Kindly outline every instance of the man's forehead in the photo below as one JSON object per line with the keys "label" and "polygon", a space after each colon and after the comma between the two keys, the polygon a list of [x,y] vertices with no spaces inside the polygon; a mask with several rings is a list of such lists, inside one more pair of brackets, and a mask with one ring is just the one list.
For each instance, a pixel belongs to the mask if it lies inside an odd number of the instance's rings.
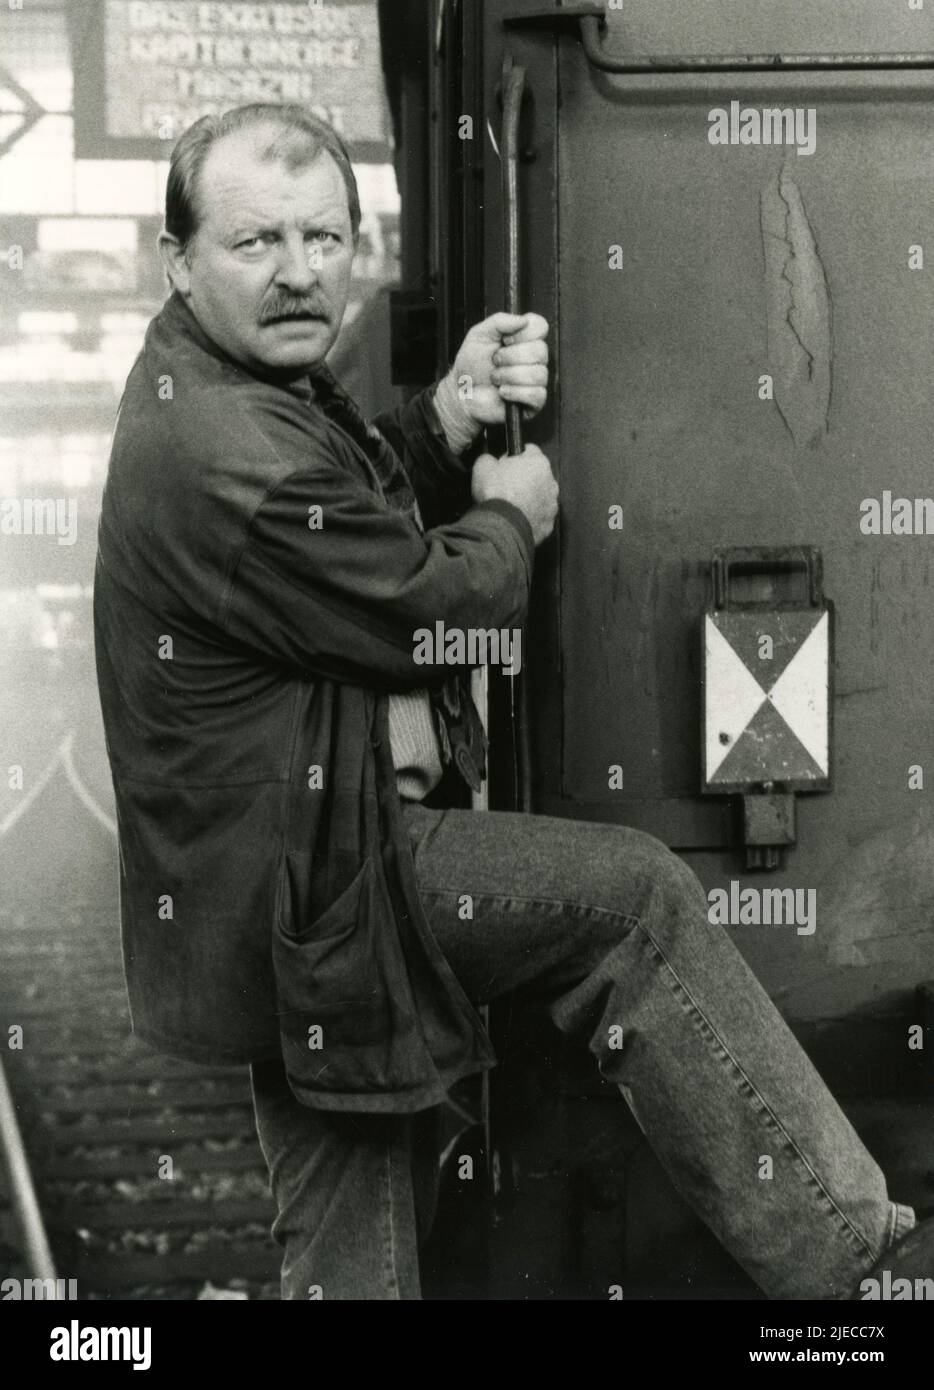
{"label": "man's forehead", "polygon": [[308,162],[292,168],[281,158],[263,158],[263,153],[281,132],[271,128],[233,134],[218,141],[209,151],[200,174],[198,196],[202,222],[218,220],[226,223],[231,220],[288,213],[307,217],[341,214],[349,218],[347,190],[339,167],[329,152],[323,148]]}

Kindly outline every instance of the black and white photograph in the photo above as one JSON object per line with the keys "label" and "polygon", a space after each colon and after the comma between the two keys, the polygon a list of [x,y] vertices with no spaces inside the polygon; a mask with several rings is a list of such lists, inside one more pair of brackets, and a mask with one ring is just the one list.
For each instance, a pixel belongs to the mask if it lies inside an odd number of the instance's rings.
{"label": "black and white photograph", "polygon": [[[927,1314],[890,1305],[934,1301],[934,17],[933,0],[0,0],[0,1304],[25,1366],[109,1362],[166,1375],[187,1363],[172,1328],[234,1327],[178,1305],[202,1302],[618,1303],[603,1326],[630,1346],[689,1357],[698,1326],[736,1368],[767,1362],[897,1365]],[[244,1309],[236,1335],[280,1337],[279,1315]],[[346,1329],[338,1308],[285,1327],[298,1353],[310,1328]],[[216,1369],[236,1373],[240,1352],[224,1333]]]}

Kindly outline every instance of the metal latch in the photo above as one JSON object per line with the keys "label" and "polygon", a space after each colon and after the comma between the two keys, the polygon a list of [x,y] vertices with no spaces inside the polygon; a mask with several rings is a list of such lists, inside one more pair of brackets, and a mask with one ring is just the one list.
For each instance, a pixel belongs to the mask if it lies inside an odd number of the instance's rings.
{"label": "metal latch", "polygon": [[579,22],[588,17],[592,18],[601,23],[605,22],[606,5],[600,3],[575,3],[559,7],[544,7],[512,15],[503,16],[503,25],[509,28],[522,27],[557,30],[563,27],[577,28]]}
{"label": "metal latch", "polygon": [[741,795],[747,869],[774,869],[780,867],[785,849],[796,842],[795,793],[829,790],[831,749],[833,605],[823,595],[822,558],[817,548],[726,548],[713,552],[711,598],[703,619],[703,793]]}

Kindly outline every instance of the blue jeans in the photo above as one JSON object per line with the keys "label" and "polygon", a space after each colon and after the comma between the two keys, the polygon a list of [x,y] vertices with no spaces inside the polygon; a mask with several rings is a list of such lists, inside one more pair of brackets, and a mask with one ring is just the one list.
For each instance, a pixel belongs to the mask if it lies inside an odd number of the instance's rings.
{"label": "blue jeans", "polygon": [[[648,1141],[679,1191],[753,1280],[771,1298],[847,1298],[886,1248],[915,1223],[912,1209],[889,1201],[885,1179],[746,963],[721,928],[708,923],[706,895],[692,871],[656,839],[626,827],[510,813],[439,809],[404,803],[420,891],[435,936],[467,993],[479,1005],[515,989],[542,998],[556,1027],[589,1047],[603,1076],[618,1084]],[[253,1066],[255,1117],[278,1211],[272,1232],[283,1248],[282,1297],[289,1299],[419,1299],[418,1248],[432,1220],[437,1181],[437,1110],[406,1118],[316,1112],[295,1102],[278,1063]],[[472,920],[464,920],[464,894],[472,899]],[[762,1178],[766,1154],[772,1158],[772,1178]]]}

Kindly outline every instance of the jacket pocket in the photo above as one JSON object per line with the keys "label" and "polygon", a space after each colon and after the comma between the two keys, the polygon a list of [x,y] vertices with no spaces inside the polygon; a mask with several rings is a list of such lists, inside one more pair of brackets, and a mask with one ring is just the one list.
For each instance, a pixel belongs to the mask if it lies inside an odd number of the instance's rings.
{"label": "jacket pocket", "polygon": [[292,851],[286,853],[281,879],[277,911],[277,928],[288,941],[300,943],[341,932],[348,923],[356,919],[360,897],[365,885],[364,881],[372,867],[371,857],[367,857],[346,888],[324,912],[312,918],[311,882],[312,855],[306,851]]}
{"label": "jacket pocket", "polygon": [[386,1016],[387,1002],[379,968],[378,941],[380,905],[375,890],[372,857],[368,857],[344,891],[314,921],[309,921],[308,903],[307,854],[290,855],[273,938],[273,961],[277,988],[280,1035],[287,1071],[309,1081],[327,1067],[338,1066],[339,1058],[350,1050],[384,1041],[389,1021]]}

